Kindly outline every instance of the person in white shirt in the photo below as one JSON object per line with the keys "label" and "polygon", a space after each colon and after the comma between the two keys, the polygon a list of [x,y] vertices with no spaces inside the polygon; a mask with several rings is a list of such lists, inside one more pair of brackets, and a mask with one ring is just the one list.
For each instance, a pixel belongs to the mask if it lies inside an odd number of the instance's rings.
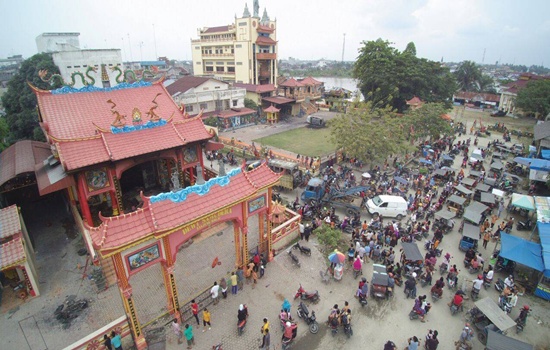
{"label": "person in white shirt", "polygon": [[473,280],[473,288],[477,290],[478,293],[480,291],[482,286],[483,286],[483,277],[480,275],[478,275],[477,279]]}
{"label": "person in white shirt", "polygon": [[219,295],[219,288],[220,288],[216,281],[210,291],[212,299],[213,299],[215,305],[216,304],[219,302],[218,293]]}
{"label": "person in white shirt", "polygon": [[494,272],[490,266],[489,269],[486,275],[486,279],[491,280],[493,279]]}
{"label": "person in white shirt", "polygon": [[512,275],[508,275],[510,276],[506,278],[504,282],[504,284],[510,288],[511,289],[512,289],[514,285],[513,277]]}

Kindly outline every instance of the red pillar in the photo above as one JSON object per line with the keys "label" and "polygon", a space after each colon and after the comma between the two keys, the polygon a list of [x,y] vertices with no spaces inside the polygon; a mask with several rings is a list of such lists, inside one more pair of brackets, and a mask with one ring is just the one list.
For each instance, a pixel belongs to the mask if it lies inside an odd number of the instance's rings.
{"label": "red pillar", "polygon": [[82,172],[78,177],[77,188],[78,186],[78,198],[80,205],[84,221],[86,221],[89,226],[93,226],[93,221],[90,210],[85,190],[86,181],[84,176]]}

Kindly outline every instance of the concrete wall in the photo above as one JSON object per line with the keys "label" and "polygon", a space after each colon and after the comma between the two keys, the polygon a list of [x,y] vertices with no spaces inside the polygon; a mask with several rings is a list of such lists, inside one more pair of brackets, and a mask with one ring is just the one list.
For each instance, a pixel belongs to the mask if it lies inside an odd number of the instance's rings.
{"label": "concrete wall", "polygon": [[[120,49],[103,49],[99,50],[81,50],[57,52],[53,54],[53,60],[60,70],[61,75],[66,83],[72,82],[71,75],[77,71],[85,75],[89,66],[96,66],[96,72],[89,73],[95,80],[94,86],[99,87],[103,87],[101,79],[101,65],[105,63],[107,73],[109,77],[110,86],[117,86],[116,77],[117,72],[114,72],[110,69],[115,66],[120,66],[123,70],[121,51]],[[80,78],[75,77],[75,83],[73,87],[80,88],[84,86]]]}

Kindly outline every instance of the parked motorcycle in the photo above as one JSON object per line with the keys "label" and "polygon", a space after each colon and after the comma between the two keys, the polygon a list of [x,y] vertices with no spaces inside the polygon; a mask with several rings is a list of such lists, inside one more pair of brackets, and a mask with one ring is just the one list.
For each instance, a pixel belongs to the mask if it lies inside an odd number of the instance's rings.
{"label": "parked motorcycle", "polygon": [[518,221],[516,228],[519,231],[530,231],[533,227],[532,221],[530,220],[526,220],[528,221]]}
{"label": "parked motorcycle", "polygon": [[494,286],[495,286],[495,289],[500,293],[504,290],[505,286],[504,281],[500,278],[498,278],[497,281]]}
{"label": "parked motorcycle", "polygon": [[519,316],[515,319],[516,325],[516,333],[518,333],[522,332],[526,325],[527,316],[529,315],[530,311],[529,307],[528,305],[524,305],[524,306],[521,310]]}
{"label": "parked motorcycle", "polygon": [[308,255],[306,256],[311,256],[311,250],[310,248],[299,244],[299,242],[295,242],[297,243],[292,247],[295,249],[299,249],[299,251],[303,254]]}
{"label": "parked motorcycle", "polygon": [[500,296],[502,297],[499,297],[499,306],[504,312],[508,314],[511,312],[512,308],[512,306],[508,299],[509,298],[504,297]]}
{"label": "parked motorcycle", "polygon": [[304,289],[301,284],[300,285],[295,295],[294,299],[297,299],[299,296],[301,300],[308,300],[313,302],[316,303],[319,301],[320,297],[319,293],[317,290],[309,292]]}
{"label": "parked motorcycle", "polygon": [[316,320],[315,312],[313,311],[312,311],[310,316],[307,306],[302,302],[301,301],[298,307],[297,312],[298,317],[302,318],[309,326],[310,331],[313,335],[314,334],[318,333],[319,329],[319,326],[317,321]]}
{"label": "parked motorcycle", "polygon": [[292,261],[295,266],[300,267],[300,263],[298,257],[292,253],[292,252],[289,248],[288,253],[290,257],[291,257]]}
{"label": "parked motorcycle", "polygon": [[58,306],[54,312],[54,315],[58,321],[60,321],[65,326],[69,326],[72,320],[79,316],[80,312],[88,307],[88,301],[84,299],[77,300],[73,295],[72,297],[68,297],[66,301],[62,304]]}

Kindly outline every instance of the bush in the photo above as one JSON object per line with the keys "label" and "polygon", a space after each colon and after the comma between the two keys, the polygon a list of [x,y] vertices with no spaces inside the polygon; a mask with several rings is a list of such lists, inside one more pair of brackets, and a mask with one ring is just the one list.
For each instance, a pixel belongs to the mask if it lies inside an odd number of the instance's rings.
{"label": "bush", "polygon": [[318,240],[323,246],[325,252],[331,252],[339,248],[342,242],[342,234],[341,230],[337,229],[333,229],[326,225],[322,225],[315,230]]}

